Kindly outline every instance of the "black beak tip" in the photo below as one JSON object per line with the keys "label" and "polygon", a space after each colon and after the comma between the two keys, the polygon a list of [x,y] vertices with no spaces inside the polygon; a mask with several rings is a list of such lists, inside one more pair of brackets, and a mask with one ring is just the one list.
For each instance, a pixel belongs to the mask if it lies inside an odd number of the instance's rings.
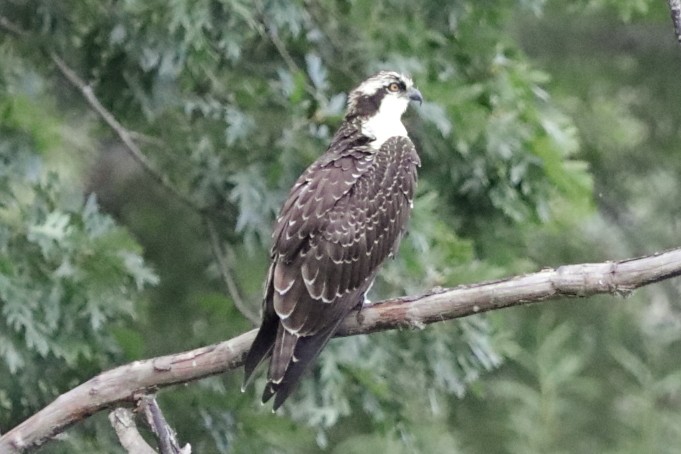
{"label": "black beak tip", "polygon": [[409,95],[409,100],[417,102],[416,101],[421,105],[423,101],[423,98],[421,93],[418,89],[414,88],[410,90]]}

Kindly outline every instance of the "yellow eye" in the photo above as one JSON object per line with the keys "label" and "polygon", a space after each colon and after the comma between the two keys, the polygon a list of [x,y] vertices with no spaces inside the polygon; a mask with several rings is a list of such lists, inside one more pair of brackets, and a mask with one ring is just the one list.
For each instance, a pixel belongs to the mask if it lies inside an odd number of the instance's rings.
{"label": "yellow eye", "polygon": [[391,92],[398,92],[400,89],[400,87],[398,83],[393,82],[388,86],[388,90]]}

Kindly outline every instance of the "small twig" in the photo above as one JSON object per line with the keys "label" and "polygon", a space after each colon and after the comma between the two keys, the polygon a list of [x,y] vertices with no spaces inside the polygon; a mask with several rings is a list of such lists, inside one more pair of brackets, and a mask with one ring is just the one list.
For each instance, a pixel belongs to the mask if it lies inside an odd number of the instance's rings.
{"label": "small twig", "polygon": [[24,37],[28,34],[24,31],[19,27],[14,24],[5,17],[0,15],[0,28],[13,35],[21,37]]}
{"label": "small twig", "polygon": [[139,404],[139,409],[143,411],[146,422],[156,437],[159,448],[160,454],[191,454],[191,447],[188,443],[184,447],[180,448],[175,431],[169,426],[161,410],[153,396],[143,396]]}
{"label": "small twig", "polygon": [[272,30],[269,25],[265,24],[265,31],[266,35],[275,47],[277,51],[280,55],[289,68],[290,71],[294,73],[301,71],[286,48],[284,44],[279,37],[276,31]]}
{"label": "small twig", "polygon": [[131,138],[137,142],[145,143],[153,145],[157,147],[167,147],[167,144],[162,140],[156,137],[151,136],[146,134],[135,131],[129,130],[129,135],[130,133]]}
{"label": "small twig", "polygon": [[305,84],[305,89],[307,93],[318,99],[318,95],[315,89],[307,80],[307,73],[300,68],[291,55],[275,29],[268,23],[264,9],[260,1],[256,1],[255,6],[260,16],[260,23],[263,27],[257,27],[259,34],[264,38],[270,41],[274,46],[276,50],[292,74],[301,73],[306,77]]}
{"label": "small twig", "polygon": [[[222,276],[228,291],[238,310],[256,326],[259,321],[259,316],[250,310],[241,297],[236,283],[231,274],[227,261],[220,245],[218,236],[206,210],[198,206],[188,197],[172,185],[167,177],[157,170],[144,154],[136,142],[145,142],[161,147],[165,145],[162,140],[125,128],[109,110],[104,107],[94,93],[91,86],[87,85],[55,52],[48,52],[49,56],[59,70],[69,83],[80,92],[88,104],[115,133],[123,144],[126,150],[142,167],[149,174],[163,187],[169,191],[178,199],[193,210],[199,213],[206,223],[210,234],[212,247]],[[28,34],[3,16],[0,16],[0,28],[16,36],[24,37]],[[295,64],[288,55],[289,63]],[[289,54],[283,49],[286,55]]]}
{"label": "small twig", "polygon": [[157,170],[146,157],[133,139],[133,134],[120,123],[101,103],[94,93],[91,87],[87,84],[54,52],[50,52],[49,56],[62,74],[74,87],[78,89],[89,105],[116,134],[132,157],[140,164],[145,171],[157,181],[160,185],[173,194],[176,198],[195,211],[202,213],[202,209],[195,204],[191,199],[181,192],[170,183],[167,177]]}
{"label": "small twig", "polygon": [[118,408],[109,413],[109,420],[112,425],[121,444],[127,453],[132,454],[158,454],[155,450],[151,448],[140,434],[134,421],[133,412],[127,408]]}
{"label": "small twig", "polygon": [[222,278],[237,310],[255,326],[259,324],[259,316],[251,310],[241,297],[238,287],[231,273],[227,257],[221,246],[219,236],[212,220],[205,216],[206,227],[208,231],[213,252]]}
{"label": "small twig", "polygon": [[[158,144],[158,140],[126,129],[114,116],[109,110],[104,107],[94,93],[91,86],[81,79],[73,69],[69,67],[61,57],[54,52],[47,50],[45,51],[61,73],[73,87],[79,91],[89,105],[114,132],[130,154],[151,177],[183,203],[198,213],[203,214],[203,209],[199,207],[188,197],[172,185],[167,177],[154,167],[135,142],[135,138]],[[24,38],[28,36],[26,32],[5,17],[0,15],[0,28],[13,35]]]}
{"label": "small twig", "polygon": [[261,36],[262,37],[268,39],[273,44],[292,74],[301,71],[299,67],[291,56],[283,43],[279,38],[275,30],[273,30],[266,20],[266,15],[261,1],[255,1],[254,5],[260,17],[259,24],[263,27],[256,27]]}
{"label": "small twig", "polygon": [[675,33],[678,41],[681,43],[681,0],[668,0],[668,2],[675,30]]}
{"label": "small twig", "polygon": [[[56,52],[47,51],[49,57],[72,86],[80,92],[90,106],[115,133],[124,145],[129,154],[141,165],[144,170],[162,186],[182,202],[193,210],[202,213],[202,209],[195,204],[190,198],[181,192],[170,183],[168,178],[155,168],[135,143],[134,139],[143,137],[145,141],[151,141],[149,137],[128,130],[104,107],[94,93],[91,87],[82,80],[64,61]],[[13,35],[20,37],[27,37],[27,33],[4,16],[0,16],[0,28]]]}

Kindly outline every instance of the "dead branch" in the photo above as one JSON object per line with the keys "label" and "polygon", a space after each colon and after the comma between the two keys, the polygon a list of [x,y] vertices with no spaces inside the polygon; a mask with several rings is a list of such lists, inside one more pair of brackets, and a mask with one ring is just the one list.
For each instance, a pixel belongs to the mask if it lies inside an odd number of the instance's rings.
{"label": "dead branch", "polygon": [[[360,316],[353,312],[342,323],[338,336],[358,335],[399,328],[421,328],[428,324],[499,309],[565,297],[586,297],[597,294],[627,295],[639,287],[681,275],[681,248],[644,257],[603,263],[569,265],[496,281],[435,290],[423,295],[383,301],[362,309]],[[192,381],[239,368],[257,330],[253,330],[221,343],[186,352],[133,362],[102,373],[60,396],[46,407],[19,425],[0,437],[0,452],[14,454],[38,447],[70,426],[104,409],[123,404],[134,404],[138,396],[159,388]]]}
{"label": "dead branch", "polygon": [[128,454],[157,454],[155,450],[148,445],[138,431],[134,420],[134,416],[132,410],[125,408],[118,408],[109,413],[109,420],[113,427],[122,446]]}
{"label": "dead branch", "polygon": [[176,433],[167,422],[154,396],[143,396],[138,407],[143,413],[145,417],[145,421],[152,431],[157,441],[160,454],[191,454],[191,446],[188,444],[181,448],[177,440]]}

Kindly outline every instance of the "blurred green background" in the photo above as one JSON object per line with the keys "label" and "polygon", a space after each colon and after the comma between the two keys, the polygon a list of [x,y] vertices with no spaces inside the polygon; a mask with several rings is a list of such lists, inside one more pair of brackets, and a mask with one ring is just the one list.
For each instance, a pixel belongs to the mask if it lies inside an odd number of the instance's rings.
{"label": "blurred green background", "polygon": [[[189,349],[232,337],[252,327],[234,301],[258,313],[272,223],[283,197],[299,173],[323,151],[343,115],[346,92],[377,69],[395,69],[411,73],[427,101],[404,116],[423,161],[413,219],[398,258],[384,268],[371,300],[523,273],[561,264],[625,258],[680,246],[681,46],[676,42],[666,3],[647,0],[387,1],[103,0],[2,0],[0,8],[0,194],[0,432],[5,432],[60,394],[102,370],[137,359]],[[257,403],[263,378],[242,395],[240,371],[160,392],[160,404],[179,436],[199,453],[380,453],[676,453],[681,443],[681,310],[677,279],[644,288],[627,298],[601,297],[542,304],[437,324],[418,331],[399,331],[334,340],[284,409],[275,415]],[[160,174],[191,203],[179,199],[146,173],[50,60],[50,52],[62,57],[124,126]],[[103,412],[39,450],[45,453],[123,452]],[[214,226],[240,297],[225,288],[207,226]]]}

